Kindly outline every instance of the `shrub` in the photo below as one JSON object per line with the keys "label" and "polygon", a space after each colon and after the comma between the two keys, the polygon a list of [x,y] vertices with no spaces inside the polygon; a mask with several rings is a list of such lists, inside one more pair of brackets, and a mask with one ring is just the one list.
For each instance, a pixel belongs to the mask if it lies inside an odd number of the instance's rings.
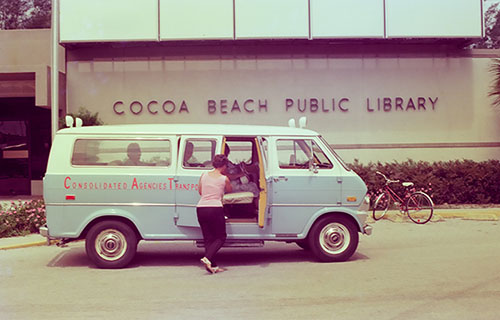
{"label": "shrub", "polygon": [[[366,165],[361,164],[357,161],[350,165],[353,170],[358,173],[367,185],[370,195],[378,194],[385,183],[382,178],[375,174],[377,170],[394,180],[409,181],[414,182],[417,190],[422,190],[428,193],[436,204],[500,204],[500,160],[491,160],[480,162],[476,162],[469,160],[461,160],[429,163],[421,161],[417,162],[410,160],[404,162],[380,163],[370,163]],[[393,189],[399,193],[403,191],[401,186],[392,185]]]}
{"label": "shrub", "polygon": [[[77,113],[68,113],[67,115],[71,116],[74,118],[80,118],[82,121],[82,125],[85,126],[95,126],[104,125],[103,121],[99,118],[99,114],[98,112],[94,113],[92,113],[87,109],[83,107],[80,107]],[[59,128],[65,128],[66,126],[65,121],[65,117],[61,117],[59,120]]]}
{"label": "shrub", "polygon": [[14,236],[20,236],[32,233],[39,233],[39,227],[46,223],[46,218],[45,205],[43,200],[38,200],[22,201],[20,200],[16,202],[12,201],[9,205],[0,208],[0,238]]}

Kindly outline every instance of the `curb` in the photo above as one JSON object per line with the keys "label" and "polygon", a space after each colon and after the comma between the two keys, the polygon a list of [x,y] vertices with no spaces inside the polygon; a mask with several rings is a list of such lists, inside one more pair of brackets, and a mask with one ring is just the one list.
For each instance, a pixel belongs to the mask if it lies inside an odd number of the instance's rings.
{"label": "curb", "polygon": [[15,249],[26,248],[31,247],[42,246],[46,245],[49,246],[58,242],[57,240],[50,240],[50,244],[47,239],[42,241],[38,241],[29,243],[16,244],[14,245],[2,246],[1,245],[0,250],[6,250]]}
{"label": "curb", "polygon": [[[475,221],[499,221],[500,217],[500,208],[495,208],[493,209],[478,209],[468,210],[468,209],[460,211],[461,210],[447,209],[441,209],[435,210],[432,218],[429,222],[440,222],[445,221],[448,219],[457,219]],[[394,222],[411,222],[407,215],[399,212],[400,211],[390,210],[386,214],[381,220],[388,220]],[[371,216],[371,212],[369,218],[371,223],[376,222]]]}

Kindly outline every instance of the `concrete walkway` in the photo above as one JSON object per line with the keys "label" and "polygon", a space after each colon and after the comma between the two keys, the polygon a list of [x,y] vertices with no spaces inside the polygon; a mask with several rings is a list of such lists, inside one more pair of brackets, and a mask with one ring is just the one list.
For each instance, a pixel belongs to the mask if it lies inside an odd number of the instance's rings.
{"label": "concrete walkway", "polygon": [[[474,208],[452,209],[434,209],[433,218],[432,216],[431,222],[437,222],[444,221],[447,219],[461,219],[465,220],[486,221],[498,221],[500,218],[500,207],[495,207],[491,208]],[[398,211],[388,211],[383,219],[389,220],[395,222],[411,222],[411,221],[406,214],[402,214]],[[369,222],[374,222],[370,215]]]}
{"label": "concrete walkway", "polygon": [[[433,217],[430,223],[446,221],[448,219],[459,219],[481,221],[498,221],[500,218],[500,207],[496,207],[494,208],[443,209],[435,209],[434,212]],[[48,243],[47,239],[38,234],[33,234],[21,237],[0,238],[0,250],[16,249],[37,246],[47,245]],[[413,223],[404,215],[403,215],[398,211],[388,211],[384,219],[396,222],[406,222]],[[376,232],[376,222],[372,220],[371,215],[367,222],[374,226],[374,232]],[[52,241],[53,245],[56,242]]]}

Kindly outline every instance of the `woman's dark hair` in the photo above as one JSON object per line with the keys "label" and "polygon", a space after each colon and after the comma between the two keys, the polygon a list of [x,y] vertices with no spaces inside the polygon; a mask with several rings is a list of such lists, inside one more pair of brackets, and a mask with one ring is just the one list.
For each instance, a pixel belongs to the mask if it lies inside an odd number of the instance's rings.
{"label": "woman's dark hair", "polygon": [[227,157],[225,155],[221,154],[216,154],[212,162],[213,166],[216,168],[220,168],[224,166],[225,165],[227,165],[228,161]]}

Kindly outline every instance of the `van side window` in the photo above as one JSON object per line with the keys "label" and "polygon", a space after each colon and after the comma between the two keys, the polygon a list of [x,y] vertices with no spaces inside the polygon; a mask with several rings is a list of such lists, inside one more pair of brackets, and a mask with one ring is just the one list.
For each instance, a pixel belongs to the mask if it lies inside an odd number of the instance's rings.
{"label": "van side window", "polygon": [[311,160],[313,164],[316,164],[318,168],[332,168],[333,166],[331,162],[317,144],[311,139],[281,139],[277,141],[277,151],[279,167],[283,169],[309,169]]}
{"label": "van side window", "polygon": [[212,160],[215,155],[216,140],[202,139],[188,139],[185,143],[184,150],[183,159],[182,163],[184,168],[212,168]]}
{"label": "van side window", "polygon": [[171,165],[171,144],[169,140],[151,140],[99,139],[78,139],[75,143],[72,158],[72,165],[101,166],[160,166],[165,167]]}

